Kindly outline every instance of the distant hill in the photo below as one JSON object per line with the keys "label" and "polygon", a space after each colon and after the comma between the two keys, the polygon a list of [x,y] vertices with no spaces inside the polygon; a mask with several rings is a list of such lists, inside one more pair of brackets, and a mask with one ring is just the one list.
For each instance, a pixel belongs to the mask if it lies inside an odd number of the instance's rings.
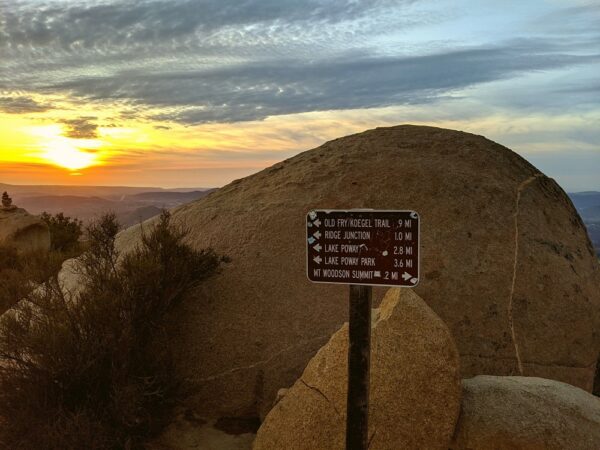
{"label": "distant hill", "polygon": [[154,206],[144,206],[130,212],[118,214],[117,218],[120,224],[125,228],[138,224],[144,221],[160,214],[164,209]]}
{"label": "distant hill", "polygon": [[109,200],[98,197],[86,197],[70,195],[58,196],[47,195],[43,196],[24,197],[12,196],[15,203],[24,208],[32,214],[39,214],[44,211],[51,213],[63,212],[69,215],[78,217],[82,219],[86,218],[93,212],[100,210],[109,210],[114,208],[114,202]]}
{"label": "distant hill", "polygon": [[594,191],[585,191],[587,192],[570,193],[568,194],[571,199],[578,210],[581,210],[590,207],[596,206],[600,206],[600,192]]}
{"label": "distant hill", "polygon": [[156,191],[141,193],[127,196],[126,199],[131,200],[155,203],[174,204],[180,204],[194,201],[207,195],[215,189],[210,189],[208,190],[197,190],[189,192]]}
{"label": "distant hill", "polygon": [[13,198],[41,196],[53,196],[55,195],[62,196],[103,197],[103,198],[116,197],[144,192],[161,190],[161,188],[149,187],[129,187],[107,186],[79,186],[57,185],[12,185],[0,183],[0,190],[9,192]]}
{"label": "distant hill", "polygon": [[170,209],[203,197],[215,190],[202,188],[178,189],[167,189],[147,187],[76,186],[9,185],[0,183],[0,192],[7,191],[11,196],[15,204],[25,209],[32,214],[40,214],[45,211],[54,214],[61,212],[68,216],[77,218],[88,223],[107,211],[114,212],[122,225],[128,227],[159,214],[164,209]]}
{"label": "distant hill", "polygon": [[598,255],[600,256],[600,192],[593,191],[573,193],[568,194],[579,213],[586,226],[590,239],[596,250]]}
{"label": "distant hill", "polygon": [[589,221],[600,222],[600,203],[599,205],[591,206],[581,209],[580,212],[583,219]]}

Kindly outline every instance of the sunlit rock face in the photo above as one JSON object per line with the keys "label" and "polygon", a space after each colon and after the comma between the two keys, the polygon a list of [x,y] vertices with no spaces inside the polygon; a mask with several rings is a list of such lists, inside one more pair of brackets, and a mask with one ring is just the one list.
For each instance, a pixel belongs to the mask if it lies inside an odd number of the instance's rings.
{"label": "sunlit rock face", "polygon": [[7,208],[0,207],[0,245],[15,247],[19,251],[24,253],[28,252],[47,251],[50,249],[50,235],[48,227],[42,220],[35,216],[29,214],[26,210],[12,206]]}
{"label": "sunlit rock face", "polygon": [[[415,290],[448,326],[461,353],[461,371],[463,378],[481,374],[538,376],[563,381],[591,391],[600,342],[600,296],[598,263],[582,223],[568,198],[556,183],[512,151],[481,136],[431,127],[402,126],[372,130],[335,140],[232,183],[202,199],[175,209],[174,217],[190,229],[189,243],[198,248],[211,247],[233,259],[220,274],[201,286],[176,311],[169,324],[179,370],[191,391],[189,405],[217,415],[265,415],[272,405],[278,389],[290,386],[301,374],[310,359],[347,318],[348,287],[310,283],[306,278],[305,214],[312,209],[339,209],[362,208],[416,210],[421,216],[421,282]],[[133,227],[120,234],[119,245],[124,252],[139,243],[140,227]],[[385,289],[374,290],[375,304]]]}
{"label": "sunlit rock face", "polygon": [[[370,450],[409,449],[447,450],[453,436],[460,409],[459,357],[452,337],[447,327],[413,290],[390,289],[372,315],[368,439]],[[310,361],[302,375],[268,414],[258,431],[253,450],[285,449],[290,450],[336,450],[345,448],[345,439],[348,375],[348,325],[344,324]]]}

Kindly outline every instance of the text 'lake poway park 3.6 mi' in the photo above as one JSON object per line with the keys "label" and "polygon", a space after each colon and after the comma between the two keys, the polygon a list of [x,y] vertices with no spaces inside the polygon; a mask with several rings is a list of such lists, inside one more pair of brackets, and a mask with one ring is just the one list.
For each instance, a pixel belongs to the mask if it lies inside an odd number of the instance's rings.
{"label": "text 'lake poway park 3.6 mi'", "polygon": [[362,210],[313,210],[306,215],[307,243],[307,275],[310,281],[316,282],[367,285],[400,286],[413,287],[417,285],[419,280],[419,246],[420,222],[419,215],[414,211]]}

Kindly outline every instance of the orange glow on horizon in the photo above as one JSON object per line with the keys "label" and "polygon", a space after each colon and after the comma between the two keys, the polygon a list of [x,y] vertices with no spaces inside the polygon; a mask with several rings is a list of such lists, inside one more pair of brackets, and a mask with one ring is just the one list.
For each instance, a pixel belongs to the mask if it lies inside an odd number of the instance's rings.
{"label": "orange glow on horizon", "polygon": [[[58,184],[178,187],[216,187],[260,170],[300,152],[316,147],[327,140],[381,126],[389,126],[407,122],[462,130],[484,135],[528,154],[561,152],[566,141],[553,142],[549,139],[537,139],[548,127],[565,133],[569,130],[591,128],[600,117],[595,112],[575,117],[568,115],[530,115],[516,117],[497,112],[466,121],[453,118],[451,114],[437,111],[438,117],[432,119],[431,107],[403,106],[355,110],[311,112],[269,117],[263,120],[233,123],[211,123],[186,126],[170,122],[152,122],[143,117],[120,119],[118,105],[107,105],[103,108],[91,105],[89,109],[81,110],[67,107],[38,114],[0,114],[0,183],[19,184]],[[95,127],[86,139],[70,137],[69,122],[83,117]],[[567,144],[573,149],[592,152],[598,147],[570,139]]]}

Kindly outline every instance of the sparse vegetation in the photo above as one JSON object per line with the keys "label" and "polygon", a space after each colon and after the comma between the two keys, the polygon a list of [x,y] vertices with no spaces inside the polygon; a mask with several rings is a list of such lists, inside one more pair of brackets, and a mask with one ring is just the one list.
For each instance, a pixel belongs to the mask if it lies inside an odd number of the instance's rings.
{"label": "sparse vegetation", "polygon": [[48,225],[51,238],[51,250],[66,253],[77,251],[80,244],[79,240],[83,234],[83,222],[77,219],[72,219],[62,213],[52,215],[44,211],[40,217]]}
{"label": "sparse vegetation", "polygon": [[2,206],[5,208],[10,208],[12,205],[12,199],[5,190],[2,195]]}
{"label": "sparse vegetation", "polygon": [[56,276],[51,277],[3,316],[0,327],[0,444],[5,449],[142,449],[143,442],[162,428],[175,398],[178,386],[163,323],[164,316],[189,290],[216,271],[224,260],[210,250],[197,251],[184,244],[186,231],[172,224],[170,216],[166,211],[153,229],[143,235],[141,245],[134,251],[121,257],[115,247],[115,239],[119,228],[114,215],[107,215],[86,229],[90,249],[81,256],[79,268],[84,286],[78,296],[69,295],[61,290]]}

